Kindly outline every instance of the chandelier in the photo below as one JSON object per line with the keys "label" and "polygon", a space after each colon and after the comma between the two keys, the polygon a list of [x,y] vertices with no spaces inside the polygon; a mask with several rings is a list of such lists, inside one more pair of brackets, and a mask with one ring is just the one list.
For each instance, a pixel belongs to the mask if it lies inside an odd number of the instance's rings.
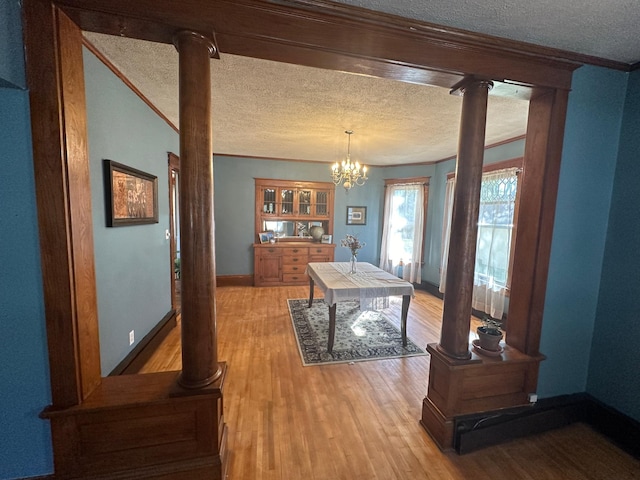
{"label": "chandelier", "polygon": [[350,141],[353,131],[349,130],[344,132],[349,136],[348,145],[348,149],[346,159],[341,162],[341,164],[337,162],[331,166],[331,173],[334,184],[339,185],[342,183],[344,187],[347,191],[355,185],[363,186],[368,178],[366,173],[367,171],[367,166],[362,166],[356,161],[355,163],[351,161],[350,154]]}

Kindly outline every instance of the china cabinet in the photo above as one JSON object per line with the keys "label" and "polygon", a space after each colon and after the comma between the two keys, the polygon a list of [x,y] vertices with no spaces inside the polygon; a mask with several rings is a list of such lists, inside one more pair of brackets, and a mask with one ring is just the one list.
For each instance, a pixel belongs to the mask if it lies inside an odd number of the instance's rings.
{"label": "china cabinet", "polygon": [[[309,277],[304,273],[308,262],[333,262],[335,245],[327,238],[332,238],[333,230],[334,184],[329,182],[312,182],[265,179],[255,179],[255,234],[254,253],[254,286],[307,284]],[[310,231],[312,227],[320,227],[325,235],[325,244],[313,240]],[[268,231],[269,235],[260,235]]]}

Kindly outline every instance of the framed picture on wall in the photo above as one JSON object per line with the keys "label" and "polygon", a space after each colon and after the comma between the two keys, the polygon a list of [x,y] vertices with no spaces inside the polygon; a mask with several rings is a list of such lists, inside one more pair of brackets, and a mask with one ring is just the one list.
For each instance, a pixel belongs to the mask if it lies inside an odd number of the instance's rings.
{"label": "framed picture on wall", "polygon": [[347,214],[346,225],[366,225],[366,214],[367,206],[347,206]]}
{"label": "framed picture on wall", "polygon": [[107,227],[111,227],[158,223],[157,177],[155,176],[110,160],[103,160],[105,191],[106,221]]}

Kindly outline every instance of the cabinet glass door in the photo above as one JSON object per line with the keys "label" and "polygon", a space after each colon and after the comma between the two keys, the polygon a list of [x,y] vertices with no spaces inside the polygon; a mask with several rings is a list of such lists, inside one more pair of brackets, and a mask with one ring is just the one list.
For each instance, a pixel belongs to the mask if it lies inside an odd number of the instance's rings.
{"label": "cabinet glass door", "polygon": [[299,190],[298,193],[298,214],[302,216],[309,216],[312,214],[311,210],[311,206],[312,192],[309,190]]}
{"label": "cabinet glass door", "polygon": [[271,214],[275,213],[277,208],[276,199],[276,190],[274,189],[265,188],[263,191],[263,213]]}
{"label": "cabinet glass door", "polygon": [[328,203],[329,199],[329,191],[315,191],[315,216],[329,216],[329,207]]}
{"label": "cabinet glass door", "polygon": [[281,215],[294,215],[294,205],[295,191],[292,189],[281,189]]}

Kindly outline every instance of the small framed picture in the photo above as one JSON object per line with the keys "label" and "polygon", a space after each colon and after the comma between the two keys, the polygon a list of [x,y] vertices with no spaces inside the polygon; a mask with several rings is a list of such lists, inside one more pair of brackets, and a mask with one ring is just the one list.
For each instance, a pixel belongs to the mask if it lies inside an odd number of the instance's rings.
{"label": "small framed picture", "polygon": [[366,225],[366,214],[367,206],[347,206],[347,214],[346,225]]}
{"label": "small framed picture", "polygon": [[321,236],[321,243],[326,244],[330,244],[332,241],[332,235],[327,235],[325,234]]}
{"label": "small framed picture", "polygon": [[271,242],[270,241],[273,237],[273,232],[266,231],[268,232],[260,232],[259,235],[259,239],[261,244],[267,243]]}

